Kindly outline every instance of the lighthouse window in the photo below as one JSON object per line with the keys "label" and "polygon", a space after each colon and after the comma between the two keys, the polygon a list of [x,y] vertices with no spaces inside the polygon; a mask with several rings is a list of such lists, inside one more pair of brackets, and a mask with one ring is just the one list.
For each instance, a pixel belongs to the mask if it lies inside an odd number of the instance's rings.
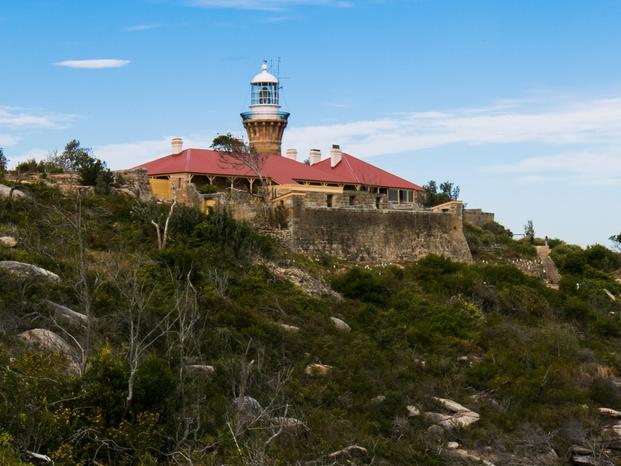
{"label": "lighthouse window", "polygon": [[261,88],[260,95],[260,104],[271,104],[271,94],[269,88],[265,86]]}

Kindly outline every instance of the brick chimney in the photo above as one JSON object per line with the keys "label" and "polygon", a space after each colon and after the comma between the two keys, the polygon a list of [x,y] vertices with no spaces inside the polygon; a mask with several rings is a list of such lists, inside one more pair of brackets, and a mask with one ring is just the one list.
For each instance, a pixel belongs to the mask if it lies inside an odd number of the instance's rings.
{"label": "brick chimney", "polygon": [[331,167],[333,168],[337,166],[341,161],[342,159],[342,152],[340,148],[340,145],[333,144],[332,146],[331,153]]}
{"label": "brick chimney", "polygon": [[297,160],[297,149],[289,148],[291,149],[287,149],[286,153],[286,157],[292,160]]}
{"label": "brick chimney", "polygon": [[171,139],[171,154],[176,155],[180,154],[183,150],[183,139],[178,137],[176,137]]}
{"label": "brick chimney", "polygon": [[310,165],[313,165],[321,161],[321,150],[317,149],[312,149],[311,148],[309,157]]}

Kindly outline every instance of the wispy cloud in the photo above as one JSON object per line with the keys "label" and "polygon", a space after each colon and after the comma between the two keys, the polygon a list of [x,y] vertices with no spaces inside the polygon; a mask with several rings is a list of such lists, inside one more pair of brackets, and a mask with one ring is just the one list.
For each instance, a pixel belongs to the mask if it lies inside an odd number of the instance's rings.
{"label": "wispy cloud", "polygon": [[284,10],[296,6],[328,6],[340,8],[348,8],[353,6],[353,1],[335,0],[190,0],[188,3],[193,6],[205,8],[217,8],[238,9],[255,10],[278,11]]}
{"label": "wispy cloud", "polygon": [[161,24],[148,24],[144,23],[146,24],[138,24],[129,26],[125,28],[125,31],[132,32],[138,32],[162,28]]}
{"label": "wispy cloud", "polygon": [[14,136],[7,134],[0,134],[0,147],[10,147],[16,145],[20,140],[20,139]]}
{"label": "wispy cloud", "polygon": [[15,107],[0,106],[0,127],[5,127],[11,129],[25,129],[42,128],[53,129],[64,128],[71,122],[79,118],[75,115],[58,113],[41,112]]}
{"label": "wispy cloud", "polygon": [[570,185],[588,186],[592,185],[609,186],[621,186],[621,149],[604,149],[600,151],[590,150],[561,153],[548,156],[530,157],[511,164],[501,164],[490,167],[484,171],[496,173],[505,173],[515,175],[519,181],[533,183],[556,181],[563,181]]}
{"label": "wispy cloud", "polygon": [[124,67],[131,63],[129,60],[115,59],[90,59],[86,60],[69,60],[53,63],[58,66],[71,68],[86,69],[95,69],[118,68]]}
{"label": "wispy cloud", "polygon": [[621,98],[614,97],[571,104],[534,111],[514,102],[510,105],[493,105],[479,108],[397,114],[378,119],[328,125],[292,128],[287,133],[287,142],[310,147],[318,141],[330,140],[335,143],[339,142],[353,151],[370,156],[407,152],[459,143],[471,145],[484,144],[503,144],[529,142],[538,142],[548,144],[609,144],[621,141]]}

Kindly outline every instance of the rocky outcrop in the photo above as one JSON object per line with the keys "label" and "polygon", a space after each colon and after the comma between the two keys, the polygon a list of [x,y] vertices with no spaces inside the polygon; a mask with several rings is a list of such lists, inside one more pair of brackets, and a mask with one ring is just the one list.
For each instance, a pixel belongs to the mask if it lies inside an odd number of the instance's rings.
{"label": "rocky outcrop", "polygon": [[289,417],[279,417],[275,417],[271,418],[271,424],[284,432],[289,433],[293,433],[308,430],[308,427],[300,420],[295,418]]}
{"label": "rocky outcrop", "polygon": [[67,358],[71,371],[77,374],[79,371],[78,358],[73,348],[61,337],[57,334],[47,329],[36,328],[22,332],[18,336],[18,338],[28,344],[45,350],[62,354]]}
{"label": "rocky outcrop", "polygon": [[347,333],[351,332],[351,327],[344,321],[338,318],[334,317],[330,317],[330,319],[336,328],[340,331]]}
{"label": "rocky outcrop", "polygon": [[451,414],[447,414],[432,412],[426,412],[425,417],[434,423],[449,431],[455,427],[464,428],[480,420],[479,414],[452,400],[435,397],[433,399]]}
{"label": "rocky outcrop", "polygon": [[340,295],[330,288],[323,279],[315,277],[296,267],[278,265],[272,262],[265,261],[261,263],[266,266],[274,276],[282,280],[288,281],[308,295],[320,297],[323,296],[331,296],[337,299],[343,299]]}
{"label": "rocky outcrop", "polygon": [[47,270],[34,265],[15,261],[0,261],[0,270],[5,270],[16,276],[21,278],[44,279],[55,282],[60,282],[60,277],[56,274]]}

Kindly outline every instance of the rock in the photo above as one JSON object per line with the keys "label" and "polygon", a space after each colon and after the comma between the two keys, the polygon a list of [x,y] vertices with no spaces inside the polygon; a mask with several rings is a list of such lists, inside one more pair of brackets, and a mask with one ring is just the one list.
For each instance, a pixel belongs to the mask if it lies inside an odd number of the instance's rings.
{"label": "rock", "polygon": [[330,319],[333,323],[336,328],[340,331],[348,333],[351,332],[351,327],[344,321],[338,318],[334,317],[330,317]]}
{"label": "rock", "polygon": [[487,466],[495,466],[494,463],[479,457],[465,450],[461,449],[456,449],[451,452],[458,457],[467,461],[472,461],[476,462],[481,463]]}
{"label": "rock", "polygon": [[61,337],[57,334],[49,330],[38,328],[25,331],[19,334],[17,337],[26,343],[52,352],[56,352],[64,355],[68,360],[71,371],[75,373],[79,373],[79,366],[77,362],[78,360],[75,352],[71,346]]}
{"label": "rock", "polygon": [[17,239],[13,237],[9,236],[3,236],[1,237],[0,238],[0,245],[9,248],[13,248],[17,246]]}
{"label": "rock", "polygon": [[603,289],[604,292],[608,297],[611,301],[616,302],[617,299],[616,298],[609,290],[605,289]]}
{"label": "rock", "polygon": [[617,418],[621,418],[621,411],[613,410],[615,409],[605,408],[598,408],[597,411],[602,415],[608,417]]}
{"label": "rock", "polygon": [[458,442],[448,442],[447,444],[447,448],[452,449],[458,449],[459,447],[460,446]]}
{"label": "rock", "polygon": [[417,406],[413,405],[407,405],[406,408],[408,417],[416,417],[421,415],[421,411]]}
{"label": "rock", "polygon": [[136,193],[127,188],[122,187],[120,188],[115,188],[112,190],[113,194],[128,198],[136,198],[138,197]]}
{"label": "rock", "polygon": [[336,451],[328,455],[329,458],[337,458],[343,456],[350,458],[363,457],[368,455],[368,451],[366,448],[356,445],[352,445],[340,450]]}
{"label": "rock", "polygon": [[332,366],[322,364],[314,363],[316,364],[311,364],[306,367],[305,370],[305,374],[313,376],[317,375],[324,376],[328,374],[331,370]]}
{"label": "rock", "polygon": [[286,324],[282,323],[278,323],[278,326],[283,330],[286,332],[291,333],[295,333],[299,332],[300,328],[296,326]]}
{"label": "rock", "polygon": [[75,311],[65,306],[46,300],[45,302],[49,307],[53,309],[58,316],[66,321],[71,323],[80,325],[85,327],[88,322],[88,317],[84,314]]}
{"label": "rock", "polygon": [[259,261],[264,265],[278,278],[288,281],[300,289],[305,293],[311,296],[324,296],[328,295],[342,301],[342,296],[330,288],[322,278],[316,278],[301,269],[294,267],[286,267],[277,265],[273,262],[265,261]]}
{"label": "rock", "polygon": [[386,400],[386,396],[382,395],[379,395],[371,399],[371,403],[375,404],[379,404],[385,401]]}
{"label": "rock", "polygon": [[42,278],[56,282],[60,281],[60,277],[54,273],[39,267],[30,264],[14,261],[0,261],[0,270],[5,270],[21,278]]}
{"label": "rock", "polygon": [[26,451],[26,454],[32,458],[47,463],[53,463],[52,459],[49,456],[30,451]]}
{"label": "rock", "polygon": [[[0,184],[0,198],[6,198],[8,199],[11,194],[11,190],[12,188],[8,186]],[[12,194],[12,198],[26,198],[27,196],[25,193],[17,189],[14,189]]]}
{"label": "rock", "polygon": [[233,400],[233,404],[239,413],[244,416],[253,417],[261,415],[263,412],[263,408],[257,400],[252,397],[248,396],[244,396],[242,399],[238,397]]}
{"label": "rock", "polygon": [[214,375],[216,371],[214,366],[208,365],[187,365],[185,367],[186,371],[197,375],[210,376]]}
{"label": "rock", "polygon": [[442,437],[444,434],[444,429],[438,425],[434,424],[427,429],[427,433],[435,437]]}
{"label": "rock", "polygon": [[291,433],[301,430],[308,430],[307,426],[300,420],[290,417],[273,417],[271,420],[272,424],[286,432]]}
{"label": "rock", "polygon": [[559,464],[560,460],[559,456],[557,454],[553,449],[549,449],[548,451],[537,455],[535,458],[536,464],[543,466],[554,466]]}

